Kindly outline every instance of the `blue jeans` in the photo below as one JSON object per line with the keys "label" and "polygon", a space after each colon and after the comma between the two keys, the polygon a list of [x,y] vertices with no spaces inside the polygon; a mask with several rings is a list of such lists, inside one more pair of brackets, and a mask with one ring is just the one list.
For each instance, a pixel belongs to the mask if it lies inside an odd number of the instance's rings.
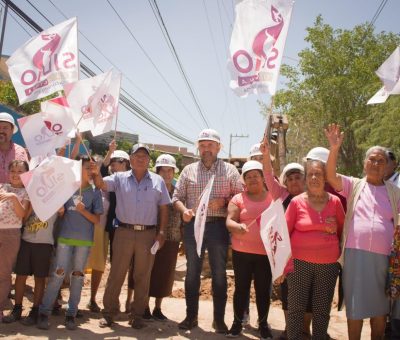
{"label": "blue jeans", "polygon": [[[53,305],[58,295],[59,290],[64,280],[65,274],[72,273],[70,280],[70,293],[66,315],[75,317],[78,310],[84,279],[83,275],[84,271],[91,247],[87,246],[72,246],[58,243],[56,251],[55,268],[49,279],[43,299],[42,303],[39,308],[40,314],[50,315],[53,308]],[[74,275],[74,273],[78,273],[80,275]]]}
{"label": "blue jeans", "polygon": [[188,317],[196,317],[198,314],[199,300],[200,278],[205,249],[207,249],[212,278],[213,301],[214,311],[214,319],[224,320],[225,309],[227,298],[227,288],[226,269],[227,253],[229,241],[229,234],[226,227],[224,219],[218,222],[206,223],[201,253],[201,257],[198,256],[196,249],[196,243],[194,235],[194,220],[185,225],[184,230],[184,243],[187,262],[187,270],[185,282],[185,294],[187,309],[186,313]]}

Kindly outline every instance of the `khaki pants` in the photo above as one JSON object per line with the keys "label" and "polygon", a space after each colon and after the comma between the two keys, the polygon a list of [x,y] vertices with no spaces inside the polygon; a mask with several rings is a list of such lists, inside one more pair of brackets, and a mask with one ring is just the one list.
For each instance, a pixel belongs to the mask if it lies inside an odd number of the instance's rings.
{"label": "khaki pants", "polygon": [[14,264],[15,264],[19,249],[20,245],[21,235],[21,229],[17,228],[13,229],[0,229],[0,263],[1,261],[0,270],[0,311],[3,311],[8,301],[8,296],[10,292],[11,284],[11,276]]}
{"label": "khaki pants", "polygon": [[140,231],[136,231],[122,227],[118,227],[115,232],[113,243],[113,254],[110,274],[108,278],[103,299],[104,308],[103,315],[113,317],[119,313],[119,297],[121,289],[133,255],[135,255],[134,270],[133,276],[135,285],[134,299],[132,305],[132,317],[141,318],[147,305],[147,300],[149,289],[151,271],[154,261],[155,256],[150,253],[156,234],[156,229]]}

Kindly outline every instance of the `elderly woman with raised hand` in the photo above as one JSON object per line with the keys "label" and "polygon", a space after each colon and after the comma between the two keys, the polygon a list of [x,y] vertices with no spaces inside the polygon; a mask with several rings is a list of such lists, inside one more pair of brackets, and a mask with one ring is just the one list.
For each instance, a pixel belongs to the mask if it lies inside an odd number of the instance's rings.
{"label": "elderly woman with raised hand", "polygon": [[[298,163],[288,163],[283,169],[278,182],[274,175],[271,161],[269,143],[265,137],[263,141],[260,145],[259,149],[263,156],[262,158],[264,177],[268,190],[281,198],[284,209],[286,210],[289,204],[294,197],[304,192],[305,188],[304,167]],[[284,280],[281,284],[281,294],[282,308],[284,312],[285,322],[287,324],[288,302],[288,289],[287,280]],[[308,303],[305,316],[303,333],[306,335],[310,335],[310,325],[312,316],[311,311],[311,303]],[[287,339],[287,328],[285,324],[285,329],[280,336],[279,339]]]}
{"label": "elderly woman with raised hand", "polygon": [[361,179],[344,176],[336,173],[336,165],[339,152],[344,136],[338,125],[332,124],[324,131],[330,145],[330,152],[327,164],[327,178],[330,184],[347,198],[347,210],[342,241],[342,250],[341,261],[344,265],[343,272],[344,296],[347,317],[349,340],[360,339],[364,318],[370,318],[371,332],[371,339],[382,339],[384,335],[386,316],[389,312],[390,302],[385,293],[385,288],[388,269],[388,256],[391,251],[395,221],[399,210],[400,190],[389,182],[384,182],[385,170],[388,155],[385,148],[378,146],[371,147],[366,153],[364,164],[365,177]]}
{"label": "elderly woman with raised hand", "polygon": [[306,191],[293,198],[286,211],[286,217],[291,241],[294,270],[287,275],[288,287],[288,309],[287,332],[288,339],[298,340],[302,338],[304,316],[310,295],[313,314],[313,339],[328,339],[327,331],[329,323],[331,306],[336,282],[339,271],[339,264],[337,263],[340,253],[339,245],[344,218],[344,211],[339,199],[335,196],[328,193],[324,190],[325,182],[325,164],[320,161],[311,160],[306,163],[305,169]]}
{"label": "elderly woman with raised hand", "polygon": [[270,292],[272,275],[268,257],[262,242],[260,234],[260,228],[256,220],[267,207],[271,204],[272,200],[278,198],[272,196],[265,186],[261,163],[252,159],[244,164],[242,170],[242,179],[246,186],[246,191],[238,194],[233,197],[228,206],[228,214],[226,222],[227,227],[231,233],[233,266],[235,275],[234,310],[234,319],[233,324],[227,335],[229,337],[235,337],[241,334],[243,316],[245,311],[252,278],[254,276],[255,289],[256,293],[256,302],[259,319],[259,329],[261,338],[265,339],[272,338],[272,334],[267,324],[267,320],[270,303]]}

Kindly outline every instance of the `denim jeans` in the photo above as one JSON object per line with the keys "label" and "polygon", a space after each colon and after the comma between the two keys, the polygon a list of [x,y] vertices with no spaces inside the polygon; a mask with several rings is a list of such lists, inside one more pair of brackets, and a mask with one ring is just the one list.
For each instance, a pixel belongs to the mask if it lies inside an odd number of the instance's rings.
{"label": "denim jeans", "polygon": [[186,313],[188,317],[196,317],[198,314],[199,300],[200,278],[205,249],[207,249],[212,278],[213,301],[214,311],[214,319],[224,320],[224,318],[227,295],[227,288],[226,269],[227,253],[229,241],[229,235],[225,224],[225,220],[210,223],[206,223],[201,253],[201,257],[197,256],[196,243],[194,235],[194,220],[184,226],[184,243],[187,262],[187,270],[185,282],[185,294],[187,309]]}
{"label": "denim jeans", "polygon": [[[57,297],[60,288],[64,280],[65,275],[70,273],[79,272],[83,275],[75,275],[71,274],[70,279],[70,293],[66,315],[75,317],[78,310],[84,279],[83,273],[89,254],[91,246],[72,246],[59,243],[57,246],[54,270],[50,276],[42,302],[39,309],[41,314],[50,315],[55,301]],[[62,273],[57,273],[57,269],[62,269]]]}

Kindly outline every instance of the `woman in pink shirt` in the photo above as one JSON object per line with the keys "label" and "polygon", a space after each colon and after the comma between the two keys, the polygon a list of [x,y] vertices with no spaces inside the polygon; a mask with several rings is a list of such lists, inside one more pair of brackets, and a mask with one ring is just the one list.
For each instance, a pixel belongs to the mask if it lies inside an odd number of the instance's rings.
{"label": "woman in pink shirt", "polygon": [[[389,260],[393,238],[394,228],[400,208],[400,190],[391,183],[384,181],[385,171],[388,160],[387,149],[380,146],[371,147],[366,153],[363,166],[365,175],[363,179],[344,176],[336,173],[337,158],[344,136],[338,125],[332,124],[324,131],[330,144],[330,152],[327,164],[327,177],[332,187],[347,198],[347,210],[342,242],[343,283],[349,340],[360,340],[363,323],[363,319],[370,318],[371,332],[371,339],[383,339],[386,323],[386,317],[390,309],[390,301],[386,293],[386,288]],[[392,312],[392,322],[400,317],[400,304],[395,300]],[[392,339],[398,339],[397,335],[392,333]]]}
{"label": "woman in pink shirt", "polygon": [[289,340],[295,340],[302,339],[303,323],[307,305],[310,295],[312,300],[313,322],[312,331],[313,339],[328,339],[327,331],[329,322],[331,305],[339,269],[338,259],[340,254],[339,244],[344,220],[344,210],[338,197],[325,192],[325,165],[322,161],[308,160],[305,167],[306,191],[293,198],[286,211],[286,217],[291,240],[292,254],[294,269],[287,277],[289,290],[288,295],[288,308],[287,335]]}
{"label": "woman in pink shirt", "polygon": [[252,277],[254,277],[254,285],[256,293],[256,302],[259,320],[259,329],[261,338],[265,339],[272,338],[271,332],[267,325],[267,321],[270,303],[270,292],[272,275],[268,257],[262,242],[260,234],[260,227],[256,220],[261,214],[271,204],[272,200],[277,198],[272,195],[266,188],[264,180],[262,164],[257,161],[251,160],[243,164],[242,173],[242,178],[246,186],[246,191],[238,194],[233,197],[228,206],[228,214],[226,224],[231,234],[233,267],[235,275],[234,310],[234,319],[233,324],[227,336],[234,337],[240,335],[242,328],[243,315],[248,303],[248,298]]}

